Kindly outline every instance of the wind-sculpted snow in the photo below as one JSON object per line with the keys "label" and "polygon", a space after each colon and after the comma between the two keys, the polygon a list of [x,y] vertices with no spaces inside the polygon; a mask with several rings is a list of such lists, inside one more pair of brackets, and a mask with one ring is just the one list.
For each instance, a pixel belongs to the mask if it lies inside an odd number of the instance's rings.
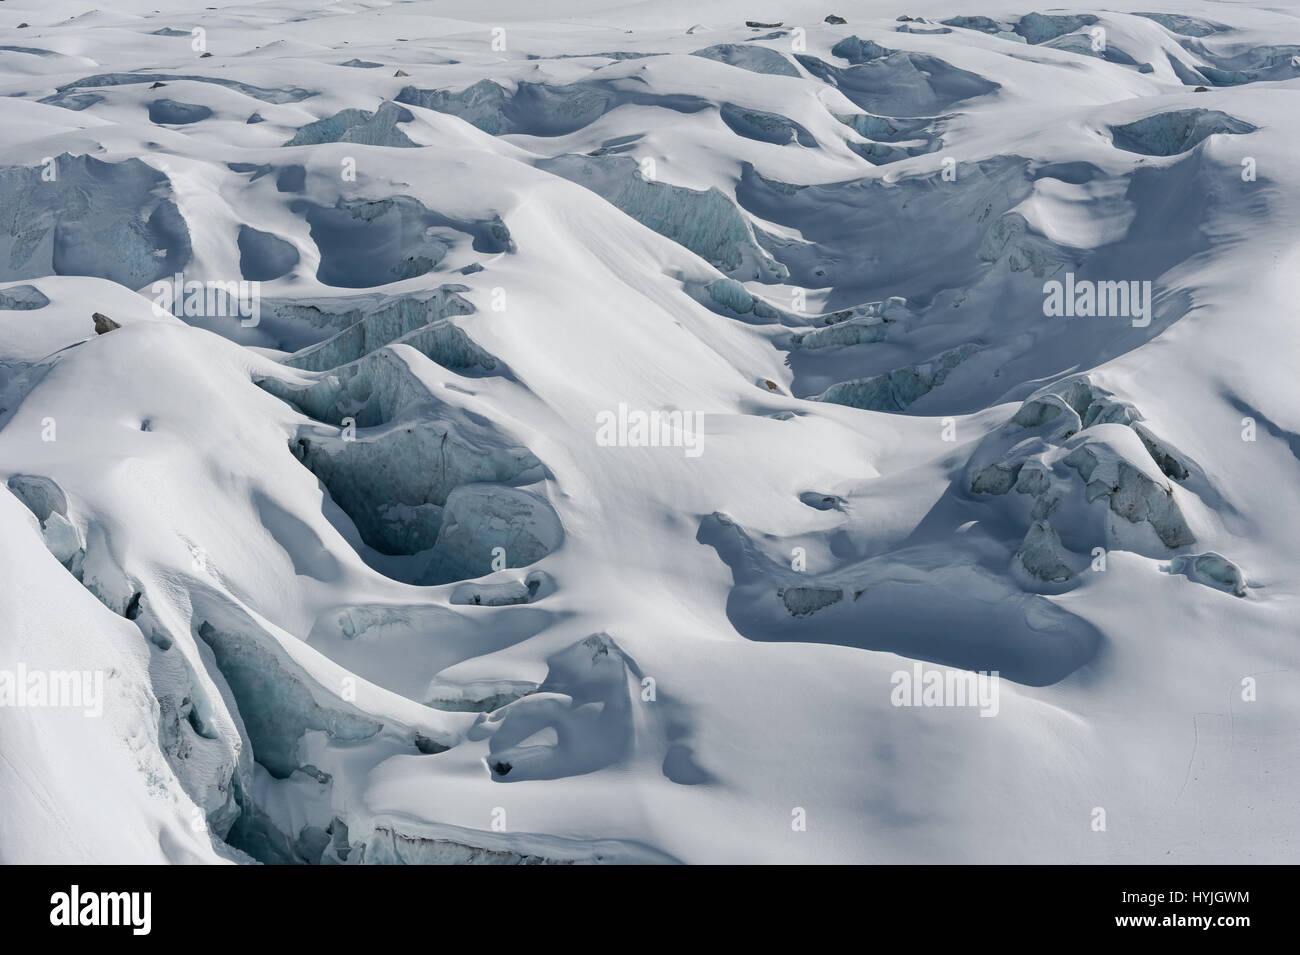
{"label": "wind-sculpted snow", "polygon": [[[1300,28],[1276,3],[1186,0],[1170,13],[1125,0],[1105,8],[865,2],[838,10],[794,0],[778,10],[651,4],[503,8],[490,24],[466,4],[261,5],[254,11],[71,10],[57,0],[0,51],[0,382],[0,859],[21,863],[458,864],[996,862],[1104,863],[1286,861],[1296,841],[1297,609],[1300,437],[1295,380],[1295,124]],[[103,695],[78,707],[9,705],[7,678],[25,672],[102,674]],[[1092,806],[1107,810],[1109,832],[1088,825]]]}

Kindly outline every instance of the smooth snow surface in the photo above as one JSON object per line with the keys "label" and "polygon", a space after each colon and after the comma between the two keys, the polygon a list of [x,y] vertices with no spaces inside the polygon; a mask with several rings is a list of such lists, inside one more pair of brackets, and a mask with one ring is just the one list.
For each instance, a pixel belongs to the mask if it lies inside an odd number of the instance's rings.
{"label": "smooth snow surface", "polygon": [[[1044,10],[1000,0],[826,3],[656,0],[169,3],[6,0],[0,14],[0,863],[1295,862],[1300,855],[1300,324],[1300,14],[1281,3],[1148,0]],[[958,685],[968,671],[998,671],[995,698],[926,706],[913,678]],[[178,273],[199,292],[159,303]]]}

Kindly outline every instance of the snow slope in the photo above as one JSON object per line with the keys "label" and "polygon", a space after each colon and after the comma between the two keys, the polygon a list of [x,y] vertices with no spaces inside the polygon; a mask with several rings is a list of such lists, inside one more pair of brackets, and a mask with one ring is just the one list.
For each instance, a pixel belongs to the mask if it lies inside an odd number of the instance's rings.
{"label": "snow slope", "polygon": [[[1297,390],[1299,18],[1272,4],[1147,0],[1056,10],[980,2],[740,3],[257,2],[235,5],[6,1],[0,16],[0,500],[0,671],[102,673],[103,712],[0,702],[0,862],[741,862],[1295,862],[1300,771],[1300,394]],[[913,667],[1000,672],[996,716],[968,706],[896,706],[895,681]],[[245,313],[160,308],[156,283],[176,275],[211,286],[253,281]],[[1119,315],[1048,315],[1048,287],[1134,282],[1131,308]],[[679,415],[652,445],[626,429],[650,413]]]}

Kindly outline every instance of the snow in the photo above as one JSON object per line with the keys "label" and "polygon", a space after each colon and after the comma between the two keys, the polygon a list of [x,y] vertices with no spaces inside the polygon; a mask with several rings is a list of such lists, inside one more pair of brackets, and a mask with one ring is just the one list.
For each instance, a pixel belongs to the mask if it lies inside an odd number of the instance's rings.
{"label": "snow", "polygon": [[[1293,184],[1300,24],[1275,3],[1145,0],[1041,11],[1008,2],[858,3],[835,25],[809,0],[766,11],[741,0],[598,0],[337,4],[282,0],[222,10],[183,0],[161,13],[139,0],[88,14],[64,1],[7,0],[0,21],[0,355],[0,673],[101,674],[103,708],[0,703],[0,862],[25,863],[1294,862],[1300,709],[1300,397],[1295,388],[1300,207]],[[894,705],[894,673],[999,671],[998,709]],[[1148,318],[1045,308],[1049,283],[1151,283]],[[254,314],[159,305],[176,278],[255,295]],[[600,422],[625,410],[671,422],[655,439],[599,440]]]}

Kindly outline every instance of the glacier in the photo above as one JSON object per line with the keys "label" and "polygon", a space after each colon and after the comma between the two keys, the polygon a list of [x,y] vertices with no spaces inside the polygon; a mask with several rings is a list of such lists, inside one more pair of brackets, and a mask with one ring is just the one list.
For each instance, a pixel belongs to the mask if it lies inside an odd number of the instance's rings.
{"label": "glacier", "polygon": [[[1300,28],[1291,12],[1266,1],[1132,0],[1041,9],[1009,0],[864,1],[836,11],[802,0],[764,11],[739,1],[395,4],[155,5],[129,0],[89,13],[62,1],[7,0],[0,25],[20,37],[0,53],[0,674],[93,674],[102,680],[102,707],[77,707],[48,694],[0,699],[0,863],[225,865],[1046,863],[1092,865],[1295,862],[1300,722],[1300,426],[1294,325],[1300,203],[1294,188]],[[978,672],[999,681],[996,714],[957,705],[898,707],[891,689],[917,667],[955,684]],[[1150,288],[1140,315],[1056,313],[1046,295],[1065,280]],[[179,278],[203,290],[248,289],[258,307],[248,314],[173,314],[156,289]],[[615,416],[667,423],[653,443],[600,429]]]}

